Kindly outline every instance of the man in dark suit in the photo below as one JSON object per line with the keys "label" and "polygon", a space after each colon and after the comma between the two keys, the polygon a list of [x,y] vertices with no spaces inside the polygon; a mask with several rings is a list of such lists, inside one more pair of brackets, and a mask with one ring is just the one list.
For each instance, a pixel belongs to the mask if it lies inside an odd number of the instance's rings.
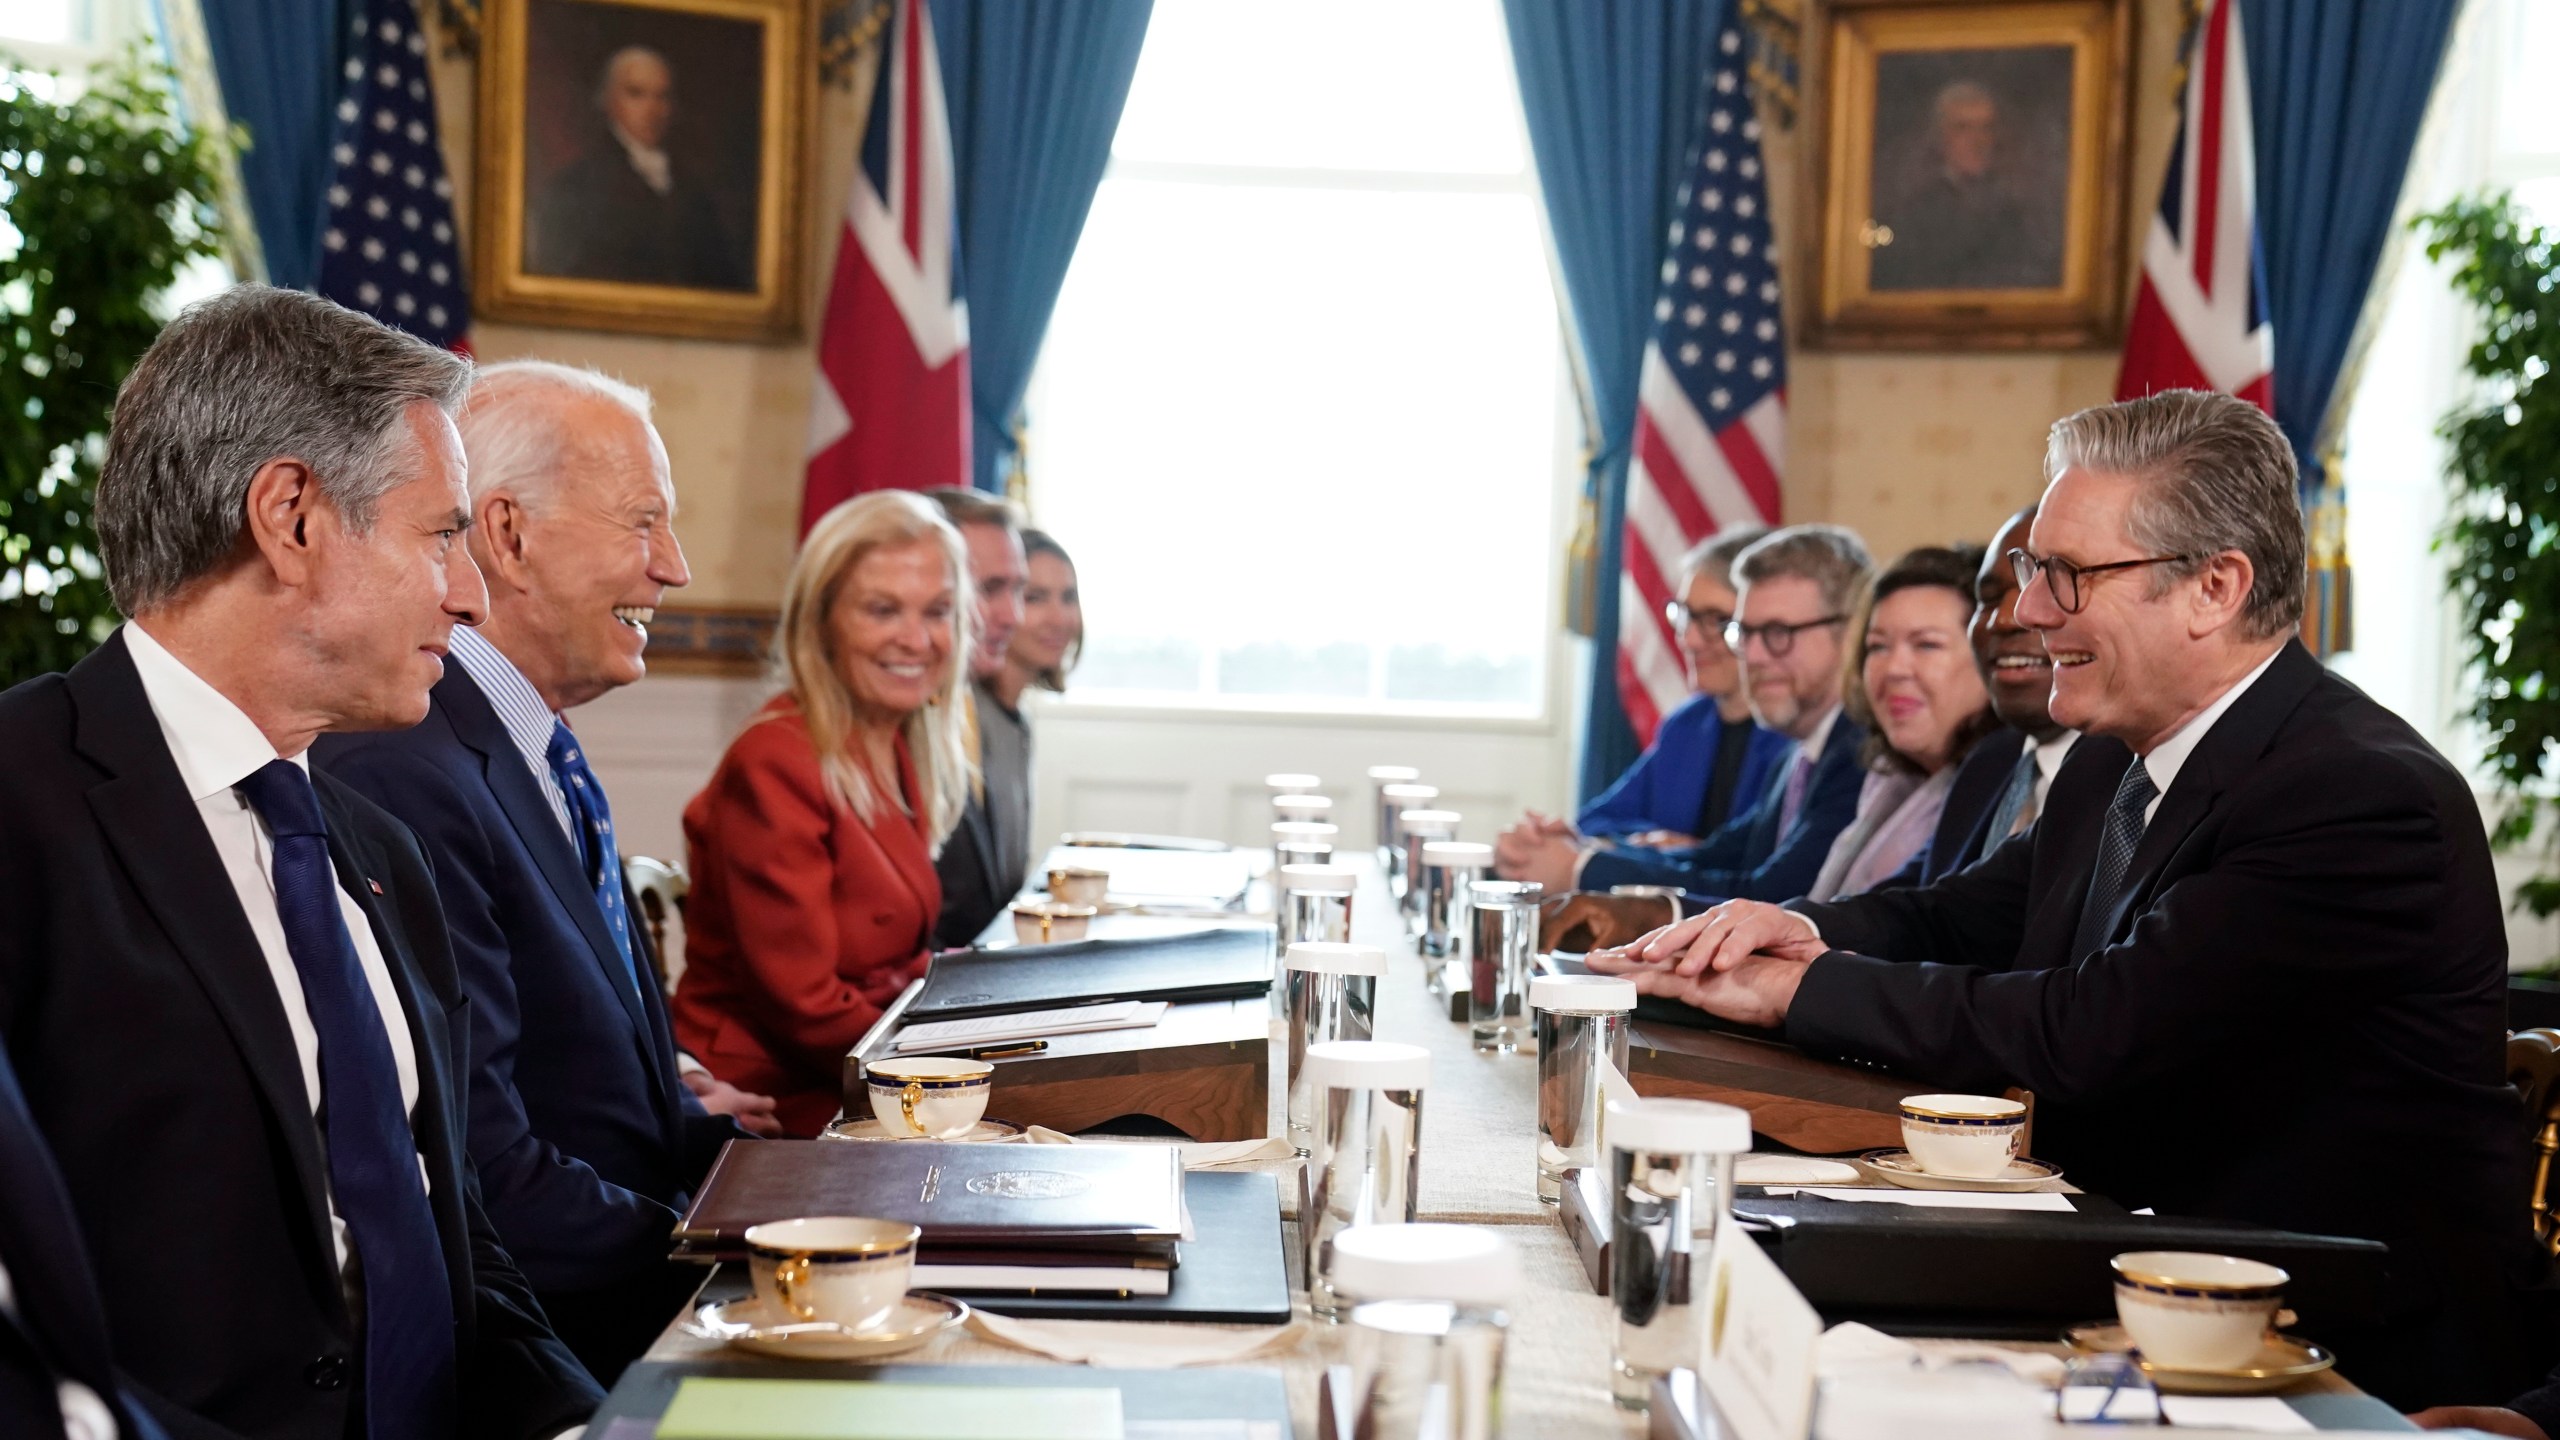
{"label": "man in dark suit", "polygon": [[[642,1352],[701,1278],[698,1268],[669,1264],[669,1233],[723,1143],[744,1133],[680,1081],[665,1005],[623,887],[606,794],[562,715],[644,675],[647,627],[666,589],[691,578],[673,528],[675,496],[645,394],[594,373],[540,362],[511,362],[479,370],[459,426],[473,493],[470,550],[490,588],[489,616],[477,631],[459,630],[425,722],[411,730],[325,737],[314,750],[320,766],[412,827],[430,857],[473,1018],[468,1137],[489,1216],[564,1340],[605,1384]],[[775,1132],[770,1099],[745,1096],[702,1075],[710,1100]]]}
{"label": "man in dark suit", "polygon": [[544,183],[528,213],[527,269],[533,273],[629,283],[753,291],[756,286],[753,240],[740,244],[699,177],[679,170],[666,144],[676,112],[674,70],[664,55],[648,47],[630,45],[609,56],[596,98],[604,123],[581,155]]}
{"label": "man in dark suit", "polygon": [[2051,666],[2040,636],[2017,622],[2017,602],[2020,592],[2008,552],[2027,545],[2036,507],[2030,506],[2009,519],[1986,554],[1976,579],[1976,606],[1969,628],[1970,643],[1995,714],[2013,734],[2006,739],[1996,734],[1976,745],[1959,767],[1930,842],[1900,871],[1872,889],[1901,888],[1926,884],[1967,867],[2008,837],[2031,826],[2052,780],[2079,736],[2052,720],[2049,705]]}
{"label": "man in dark suit", "polygon": [[1806,1051],[1878,1064],[1953,1089],[2036,1093],[2039,1148],[2082,1186],[2133,1206],[2376,1239],[2390,1245],[2383,1325],[2324,1336],[2359,1383],[2403,1407],[2514,1391],[2520,1383],[2508,1291],[2536,1266],[2522,1220],[2524,1123],[2503,1069],[2506,935],[2487,839],[2467,782],[2405,724],[2317,663],[2296,641],[2306,570],[2291,448],[2264,412],[2226,396],[2174,392],[2075,414],[2056,425],[2047,462],[2053,479],[2019,560],[2019,620],[2042,635],[2053,664],[2052,718],[2084,733],[2032,830],[1935,885],[1788,909],[1736,901],[1592,963],[1744,1024],[1776,1026]]}
{"label": "man in dark suit", "polygon": [[1598,845],[1562,822],[1534,814],[1497,838],[1496,863],[1503,878],[1541,882],[1551,897],[1572,896],[1572,909],[1557,903],[1548,922],[1551,935],[1587,919],[1603,934],[1661,924],[1680,913],[1668,896],[1607,896],[1613,886],[1644,885],[1684,891],[1683,905],[1695,909],[1737,896],[1778,900],[1810,890],[1836,837],[1853,820],[1865,773],[1857,758],[1866,733],[1841,706],[1847,622],[1872,564],[1863,543],[1836,525],[1804,525],[1777,530],[1736,557],[1737,613],[1726,634],[1741,663],[1750,704],[1760,724],[1797,742],[1758,805],[1695,845],[1663,851]]}
{"label": "man in dark suit", "polygon": [[245,285],[192,307],[165,328],[120,392],[95,506],[107,579],[129,623],[68,673],[27,681],[0,701],[0,1029],[89,1240],[120,1371],[172,1436],[213,1440],[539,1440],[582,1422],[601,1392],[556,1337],[482,1214],[458,1101],[469,1062],[468,1017],[427,860],[408,829],[331,779],[308,774],[306,748],[320,731],[415,725],[455,624],[477,623],[486,595],[459,537],[468,523],[461,457],[451,420],[468,378],[467,362],[311,296]]}
{"label": "man in dark suit", "polygon": [[4,1049],[0,1051],[0,1434],[36,1440],[165,1440],[165,1432],[123,1394],[113,1367],[106,1317],[78,1223],[56,1168],[25,1102]]}
{"label": "man in dark suit", "polygon": [[1031,737],[1025,718],[999,696],[995,684],[1021,619],[1028,567],[1014,513],[1003,500],[976,490],[944,488],[927,492],[962,536],[968,553],[976,625],[970,661],[971,736],[979,771],[962,817],[934,861],[944,898],[934,937],[937,947],[956,948],[972,944],[1021,892],[1030,863]]}

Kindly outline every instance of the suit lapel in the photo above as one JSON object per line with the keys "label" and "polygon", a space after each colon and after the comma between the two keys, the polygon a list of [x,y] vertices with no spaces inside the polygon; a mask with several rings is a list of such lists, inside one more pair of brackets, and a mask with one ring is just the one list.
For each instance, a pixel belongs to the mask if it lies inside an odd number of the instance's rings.
{"label": "suit lapel", "polygon": [[2014,969],[2060,968],[2077,960],[2070,949],[2092,877],[2102,818],[2132,754],[2120,741],[2087,735],[2075,745],[2049,787],[2046,804],[2026,838],[2033,847],[2031,914]]}
{"label": "suit lapel", "polygon": [[459,741],[479,757],[489,788],[553,893],[581,932],[636,1032],[646,1035],[648,1026],[631,983],[631,972],[608,929],[575,849],[496,712],[464,668],[456,664],[436,687],[433,701],[444,710]]}
{"label": "suit lapel", "polygon": [[75,746],[114,776],[87,792],[92,811],[166,939],[194,973],[276,1118],[276,1127],[294,1166],[308,1218],[306,1259],[323,1266],[328,1293],[338,1291],[325,1195],[325,1169],[311,1097],[300,1069],[299,1052],[265,957],[239,903],[232,882],[189,796],[119,632],[69,673],[68,684],[75,707]]}

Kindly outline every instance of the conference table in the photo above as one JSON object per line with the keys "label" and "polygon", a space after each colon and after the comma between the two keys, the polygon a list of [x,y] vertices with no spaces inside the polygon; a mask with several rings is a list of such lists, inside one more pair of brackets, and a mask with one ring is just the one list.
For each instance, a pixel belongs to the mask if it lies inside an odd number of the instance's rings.
{"label": "conference table", "polygon": [[[1476,1054],[1466,1024],[1451,1022],[1445,1002],[1427,989],[1424,962],[1416,956],[1378,866],[1362,855],[1363,878],[1353,905],[1353,940],[1385,949],[1391,958],[1376,999],[1376,1038],[1422,1045],[1431,1052],[1431,1080],[1423,1106],[1418,1218],[1493,1227],[1509,1239],[1521,1262],[1524,1291],[1511,1313],[1502,1409],[1506,1434],[1520,1440],[1573,1436],[1647,1435],[1648,1416],[1619,1409],[1608,1389],[1614,1312],[1609,1301],[1594,1294],[1574,1245],[1550,1208],[1534,1196],[1536,1059],[1530,1054]],[[1326,1367],[1345,1361],[1343,1329],[1307,1317],[1294,1213],[1298,1159],[1253,1164],[1279,1177],[1297,1318],[1272,1344],[1236,1364],[1279,1371],[1287,1390],[1291,1425],[1297,1440],[1319,1440],[1318,1391]],[[2388,1428],[2396,1419],[2332,1371],[2305,1382],[2292,1395],[2320,1397],[2297,1405],[2329,1429],[2350,1418],[2359,1429]],[[1057,1363],[973,1331],[953,1333],[896,1363],[1026,1366]],[[1137,938],[1215,923],[1269,924],[1268,891],[1257,881],[1244,914],[1223,922],[1187,916],[1106,913],[1094,921],[1093,938]],[[649,1352],[650,1361],[712,1361],[728,1354],[720,1345],[684,1334],[679,1315]],[[1276,1029],[1270,1135],[1285,1135]],[[811,1363],[801,1368],[818,1377],[839,1367]],[[1282,1440],[1276,1433],[1249,1433],[1248,1440]],[[1162,1328],[1136,1323],[1111,1328],[1132,1331]],[[990,1113],[1003,1112],[1000,1084]],[[1710,1410],[1705,1433],[1720,1434]]]}

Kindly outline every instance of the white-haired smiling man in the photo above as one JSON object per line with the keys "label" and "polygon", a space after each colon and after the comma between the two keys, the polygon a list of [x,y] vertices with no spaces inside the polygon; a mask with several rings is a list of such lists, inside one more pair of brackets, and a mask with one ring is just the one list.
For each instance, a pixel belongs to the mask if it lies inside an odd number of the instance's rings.
{"label": "white-haired smiling man", "polygon": [[2376,1239],[2390,1245],[2382,1323],[2322,1331],[2361,1385],[2405,1407],[2513,1393],[2525,1380],[2509,1295],[2537,1266],[2524,1227],[2523,1121],[2503,1067],[2507,943],[2486,834],[2468,783],[2409,726],[2320,665],[2293,637],[2302,613],[2306,556],[2290,445],[2264,413],[2227,395],[2175,392],[2076,413],[2053,427],[2044,496],[2016,564],[2019,623],[2040,633],[2053,663],[2050,719],[2082,733],[2032,828],[1936,884],[1823,904],[1729,902],[1592,961],[1727,1019],[1776,1027],[1804,1050],[1876,1064],[1944,1089],[2035,1092],[2038,1147],[2084,1187],[2135,1207]]}

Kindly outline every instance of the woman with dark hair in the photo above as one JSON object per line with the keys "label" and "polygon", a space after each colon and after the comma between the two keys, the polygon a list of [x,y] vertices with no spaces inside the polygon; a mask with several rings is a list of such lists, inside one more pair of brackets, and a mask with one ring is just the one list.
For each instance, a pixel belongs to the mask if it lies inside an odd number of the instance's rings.
{"label": "woman with dark hair", "polygon": [[1073,669],[1081,653],[1084,629],[1077,575],[1072,561],[1056,539],[1039,530],[1025,529],[1020,533],[1027,560],[1027,582],[1023,593],[1021,621],[1012,638],[1005,664],[992,683],[1004,705],[1018,709],[1024,692],[1033,687],[1063,692],[1067,674]]}
{"label": "woman with dark hair", "polygon": [[1843,693],[1846,712],[1868,732],[1861,756],[1868,769],[1854,819],[1836,840],[1808,897],[1819,902],[1862,892],[1899,871],[1931,839],[1960,761],[1981,738],[2000,728],[1970,649],[1968,631],[1982,546],[1962,544],[1911,550],[1876,576],[1856,616]]}

